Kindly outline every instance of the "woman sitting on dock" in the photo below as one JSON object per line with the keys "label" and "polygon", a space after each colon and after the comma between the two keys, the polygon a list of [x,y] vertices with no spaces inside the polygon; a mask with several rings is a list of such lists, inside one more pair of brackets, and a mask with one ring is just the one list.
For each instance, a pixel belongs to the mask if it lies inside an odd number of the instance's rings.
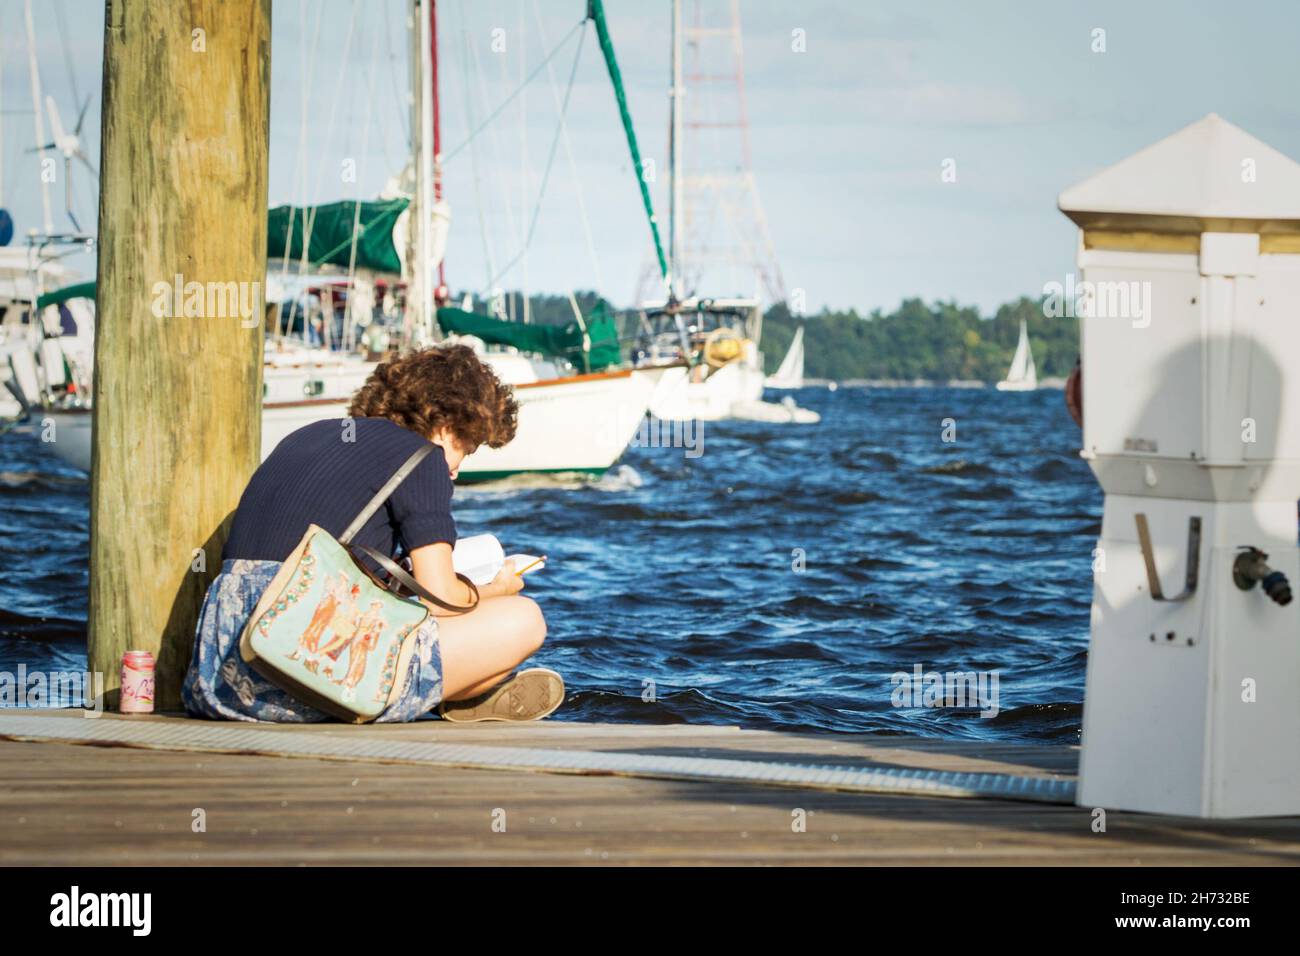
{"label": "woman sitting on dock", "polygon": [[[386,554],[405,553],[417,582],[445,602],[459,607],[474,604],[474,594],[452,569],[452,547],[458,534],[449,508],[459,465],[481,444],[499,448],[515,436],[518,409],[510,389],[466,346],[441,346],[408,353],[379,365],[354,397],[347,418],[313,422],[286,436],[253,475],[239,503],[224,550],[221,571],[208,588],[197,631],[195,647],[181,693],[188,712],[217,719],[311,722],[331,719],[258,675],[239,656],[239,639],[261,596],[312,523],[337,537],[413,452],[431,441],[435,446],[352,540]],[[376,719],[407,722],[438,708],[445,720],[536,719],[550,715],[563,700],[563,683],[557,673],[540,667],[511,673],[541,646],[547,629],[537,603],[518,593],[525,583],[509,562],[490,584],[478,588],[479,606],[460,616],[436,607],[418,632],[403,694]],[[308,651],[329,640],[322,621]]]}

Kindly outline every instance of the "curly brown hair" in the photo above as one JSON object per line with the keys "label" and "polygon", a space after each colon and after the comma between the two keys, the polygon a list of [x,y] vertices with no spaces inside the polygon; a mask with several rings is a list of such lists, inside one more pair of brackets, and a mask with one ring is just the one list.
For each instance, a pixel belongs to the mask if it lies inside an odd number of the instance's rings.
{"label": "curly brown hair", "polygon": [[439,345],[404,353],[379,364],[355,395],[348,410],[351,417],[381,417],[431,438],[442,427],[448,428],[467,452],[483,444],[496,449],[510,442],[516,433],[518,406],[510,388],[501,383],[493,370],[466,345]]}

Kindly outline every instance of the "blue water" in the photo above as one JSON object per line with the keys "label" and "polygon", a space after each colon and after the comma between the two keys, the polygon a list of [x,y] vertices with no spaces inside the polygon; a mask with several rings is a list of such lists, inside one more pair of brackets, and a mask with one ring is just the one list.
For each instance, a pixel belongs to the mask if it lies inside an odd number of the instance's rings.
{"label": "blue water", "polygon": [[[457,489],[454,512],[462,535],[492,530],[509,550],[547,554],[547,569],[529,577],[527,591],[545,609],[550,637],[535,661],[561,671],[571,693],[555,720],[717,723],[800,731],[853,731],[998,740],[1078,742],[1091,592],[1091,552],[1099,531],[1102,494],[1077,452],[1079,435],[1057,390],[1016,394],[984,389],[808,389],[795,398],[824,416],[819,426],[734,422],[703,424],[703,454],[689,458],[681,447],[632,447],[617,467],[599,481],[538,480]],[[22,430],[0,435],[0,667],[84,668],[89,485]],[[983,718],[975,707],[895,707],[891,674],[922,671],[997,673],[998,715]],[[956,441],[944,442],[944,419],[953,419]]]}

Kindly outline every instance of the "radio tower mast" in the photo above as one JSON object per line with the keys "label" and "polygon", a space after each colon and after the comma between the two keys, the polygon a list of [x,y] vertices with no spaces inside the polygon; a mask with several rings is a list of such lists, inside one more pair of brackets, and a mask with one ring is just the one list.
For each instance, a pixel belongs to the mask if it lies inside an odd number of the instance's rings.
{"label": "radio tower mast", "polygon": [[[682,139],[671,171],[676,181],[675,211],[682,221],[676,230],[680,243],[673,267],[675,288],[680,296],[747,296],[759,291],[770,305],[787,300],[784,282],[775,254],[752,168],[743,68],[743,52],[739,0],[726,0],[725,6],[717,0],[693,0],[692,15],[680,31],[684,94],[680,99]],[[638,305],[657,295],[662,283],[652,254],[643,265],[634,302]]]}

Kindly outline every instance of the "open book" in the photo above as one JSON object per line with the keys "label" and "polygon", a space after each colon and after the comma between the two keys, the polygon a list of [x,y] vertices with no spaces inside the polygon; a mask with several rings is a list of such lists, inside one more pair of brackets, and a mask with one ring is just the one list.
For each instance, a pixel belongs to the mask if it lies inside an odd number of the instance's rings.
{"label": "open book", "polygon": [[493,534],[482,534],[458,539],[453,548],[452,558],[454,569],[467,577],[477,585],[484,585],[492,581],[501,570],[506,560],[513,560],[516,573],[527,573],[544,568],[545,558],[524,554],[513,554],[507,558],[498,539]]}

